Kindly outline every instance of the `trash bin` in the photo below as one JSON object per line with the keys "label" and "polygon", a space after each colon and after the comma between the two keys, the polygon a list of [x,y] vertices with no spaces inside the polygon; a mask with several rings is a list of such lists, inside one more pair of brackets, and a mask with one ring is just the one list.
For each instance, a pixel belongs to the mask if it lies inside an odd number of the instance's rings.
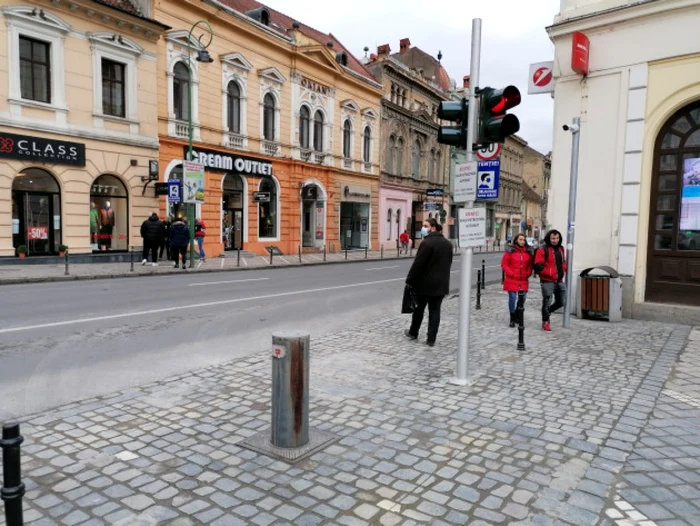
{"label": "trash bin", "polygon": [[[622,282],[617,271],[610,267],[604,266],[587,268],[579,274],[576,315],[582,319],[602,319],[611,322],[619,322],[622,318]],[[591,273],[596,270],[602,271],[606,274]]]}

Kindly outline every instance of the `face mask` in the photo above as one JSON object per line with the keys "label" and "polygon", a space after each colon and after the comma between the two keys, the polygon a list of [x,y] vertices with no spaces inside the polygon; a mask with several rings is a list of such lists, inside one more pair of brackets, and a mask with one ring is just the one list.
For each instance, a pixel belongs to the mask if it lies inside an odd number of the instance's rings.
{"label": "face mask", "polygon": [[423,237],[424,237],[428,236],[429,232],[428,228],[424,227],[421,228],[421,233]]}

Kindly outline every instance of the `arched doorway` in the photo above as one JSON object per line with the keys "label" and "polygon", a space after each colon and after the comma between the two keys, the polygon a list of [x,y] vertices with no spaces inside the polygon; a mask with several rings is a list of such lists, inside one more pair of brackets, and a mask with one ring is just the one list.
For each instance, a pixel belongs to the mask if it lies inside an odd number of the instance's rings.
{"label": "arched doorway", "polygon": [[677,303],[700,306],[700,100],[679,111],[667,121],[656,139],[651,192],[647,270],[646,301]]}
{"label": "arched doorway", "polygon": [[128,194],[125,186],[120,179],[111,175],[105,174],[96,178],[91,187],[90,196],[90,228],[91,246],[93,251],[127,251],[129,246],[129,221]]}
{"label": "arched doorway", "polygon": [[325,190],[321,185],[316,182],[308,181],[302,187],[301,195],[302,207],[302,246],[306,248],[318,248],[323,247],[325,240]]}
{"label": "arched doorway", "polygon": [[44,255],[57,254],[62,241],[62,230],[60,188],[54,177],[45,170],[37,168],[28,168],[17,174],[13,182],[12,191],[12,221],[13,243],[14,248],[25,247],[27,255]]}
{"label": "arched doorway", "polygon": [[243,248],[244,236],[245,200],[244,184],[240,175],[235,173],[227,173],[224,177],[222,183],[223,194],[222,203],[222,240],[225,250],[235,250]]}

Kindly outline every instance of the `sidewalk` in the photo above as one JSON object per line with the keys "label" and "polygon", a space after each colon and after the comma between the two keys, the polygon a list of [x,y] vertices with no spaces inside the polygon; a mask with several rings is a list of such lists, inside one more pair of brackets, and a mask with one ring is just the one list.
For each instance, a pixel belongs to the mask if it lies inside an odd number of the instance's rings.
{"label": "sidewalk", "polygon": [[457,300],[446,300],[437,348],[402,338],[408,317],[398,315],[312,342],[311,393],[311,427],[339,435],[339,441],[293,466],[238,447],[241,441],[270,426],[270,351],[261,351],[248,358],[102,397],[88,400],[22,419],[26,522],[32,525],[129,526],[210,524],[216,526],[288,524],[395,525],[575,525],[700,525],[700,331],[686,327],[626,320],[618,324],[573,320],[571,331],[561,330],[561,316],[553,316],[554,333],[539,331],[536,294],[528,303],[525,352],[516,351],[517,330],[507,328],[505,295],[492,285],[482,296],[482,310],[473,311],[470,365],[471,387],[461,388],[447,383],[455,364]]}

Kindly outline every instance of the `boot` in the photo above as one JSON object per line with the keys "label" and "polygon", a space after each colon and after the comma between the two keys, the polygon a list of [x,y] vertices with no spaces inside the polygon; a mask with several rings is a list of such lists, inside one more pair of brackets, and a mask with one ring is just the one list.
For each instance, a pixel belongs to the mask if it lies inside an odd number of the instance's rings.
{"label": "boot", "polygon": [[517,320],[517,316],[516,313],[511,313],[510,316],[510,320],[509,327],[512,328],[516,327]]}

